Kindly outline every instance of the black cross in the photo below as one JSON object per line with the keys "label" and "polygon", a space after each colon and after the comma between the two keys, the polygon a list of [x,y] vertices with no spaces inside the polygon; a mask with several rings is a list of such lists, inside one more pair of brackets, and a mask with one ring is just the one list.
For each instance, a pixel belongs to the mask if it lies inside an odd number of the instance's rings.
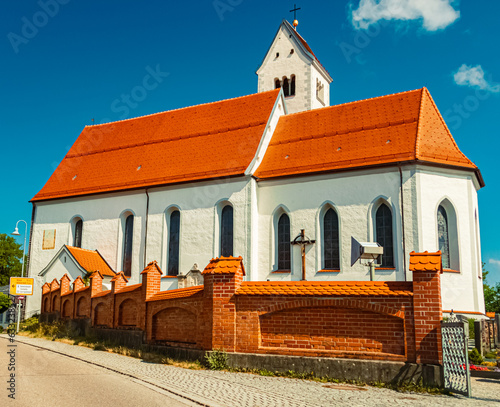
{"label": "black cross", "polygon": [[302,8],[298,8],[297,9],[296,4],[294,4],[294,9],[292,10],[290,10],[290,12],[294,12],[294,20],[296,20],[296,11],[300,10]]}

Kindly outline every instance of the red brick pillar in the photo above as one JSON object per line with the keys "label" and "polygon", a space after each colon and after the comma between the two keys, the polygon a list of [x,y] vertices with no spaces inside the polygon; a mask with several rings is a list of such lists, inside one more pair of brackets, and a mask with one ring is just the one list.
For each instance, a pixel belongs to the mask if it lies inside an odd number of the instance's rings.
{"label": "red brick pillar", "polygon": [[441,252],[439,251],[435,253],[420,253],[410,252],[410,269],[413,273],[413,300],[416,356],[416,363],[437,364],[442,364],[442,347],[440,322],[442,319],[442,311],[440,281],[440,274],[442,273]]}
{"label": "red brick pillar", "polygon": [[111,290],[114,294],[115,293],[125,287],[128,281],[123,272],[121,272],[117,274],[111,280]]}
{"label": "red brick pillar", "polygon": [[[50,287],[49,283],[45,283],[42,287],[42,302],[41,307],[42,313],[50,312]],[[45,298],[49,298],[48,305],[48,307],[45,307]]]}
{"label": "red brick pillar", "polygon": [[102,292],[102,285],[103,277],[99,271],[95,271],[90,277],[90,283],[91,297],[92,297],[96,294]]}
{"label": "red brick pillar", "polygon": [[73,292],[75,292],[85,287],[85,284],[80,276],[78,276],[75,280],[73,284],[74,285],[73,290]]}
{"label": "red brick pillar", "polygon": [[69,293],[70,291],[70,279],[67,274],[64,274],[62,278],[60,280],[61,293],[61,297],[64,295]]}
{"label": "red brick pillar", "polygon": [[[160,292],[161,286],[161,280],[162,272],[158,265],[156,261],[154,261],[149,263],[147,267],[141,272],[142,280],[142,299],[141,304],[138,304],[138,314],[139,319],[138,321],[138,325],[145,333],[147,330],[147,300],[151,299],[154,295]],[[139,311],[141,305],[143,308],[142,312]]]}
{"label": "red brick pillar", "polygon": [[115,293],[125,287],[128,281],[123,272],[120,272],[114,276],[111,280],[112,302],[111,307],[113,311],[112,327],[115,328],[118,324],[116,316],[118,313],[115,306],[116,302],[116,298]]}
{"label": "red brick pillar", "polygon": [[[52,312],[56,312],[56,311],[60,312],[60,302],[61,304],[60,298],[59,299],[59,309],[54,308],[53,305],[53,297],[56,296],[55,291],[59,290],[60,289],[60,285],[58,281],[54,278],[50,285],[50,298],[49,303],[50,301],[50,311]],[[60,290],[59,292],[59,297],[60,297]]]}
{"label": "red brick pillar", "polygon": [[236,313],[235,294],[242,282],[245,274],[242,257],[223,257],[212,259],[203,272],[204,280],[204,304],[203,308],[204,330],[204,348],[208,350],[219,349],[229,352],[234,352],[236,347]]}

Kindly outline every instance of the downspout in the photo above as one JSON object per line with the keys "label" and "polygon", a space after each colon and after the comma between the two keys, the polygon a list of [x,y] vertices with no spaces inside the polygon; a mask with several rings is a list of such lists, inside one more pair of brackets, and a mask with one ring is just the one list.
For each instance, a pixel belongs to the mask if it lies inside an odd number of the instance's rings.
{"label": "downspout", "polygon": [[[31,276],[30,272],[31,268],[31,257],[32,245],[33,227],[35,219],[36,213],[36,205],[33,201],[32,204],[32,213],[30,227],[30,233],[28,245],[28,252],[26,268],[26,276],[29,277]],[[25,304],[25,305],[22,310],[23,314],[23,318],[30,317],[29,315],[26,315],[27,303],[27,299],[26,297]]]}
{"label": "downspout", "polygon": [[147,246],[148,226],[149,206],[149,197],[148,190],[146,187],[145,191],[147,199],[146,206],[146,210],[145,229],[145,233],[144,244],[145,242],[144,251],[144,262],[143,269],[145,269],[147,264],[146,265],[147,259]]}
{"label": "downspout", "polygon": [[404,278],[406,282],[407,280],[406,259],[406,253],[405,232],[405,226],[404,205],[403,180],[403,176],[401,166],[399,165],[398,167],[400,175],[401,200],[401,210],[402,228],[402,232],[403,254],[403,264]]}

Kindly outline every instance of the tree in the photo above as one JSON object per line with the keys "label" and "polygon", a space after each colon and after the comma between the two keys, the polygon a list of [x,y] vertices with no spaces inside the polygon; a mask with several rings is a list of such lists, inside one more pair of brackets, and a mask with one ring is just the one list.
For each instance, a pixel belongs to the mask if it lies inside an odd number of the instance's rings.
{"label": "tree", "polygon": [[0,286],[8,285],[10,277],[21,276],[23,251],[20,244],[16,243],[15,239],[5,234],[0,234]]}
{"label": "tree", "polygon": [[482,265],[483,269],[483,286],[485,305],[486,312],[493,312],[500,313],[500,283],[498,283],[494,286],[489,285],[487,281],[487,276],[489,272],[485,270],[485,264],[483,261]]}
{"label": "tree", "polygon": [[9,296],[2,293],[0,293],[0,314],[7,310],[11,305],[11,300]]}

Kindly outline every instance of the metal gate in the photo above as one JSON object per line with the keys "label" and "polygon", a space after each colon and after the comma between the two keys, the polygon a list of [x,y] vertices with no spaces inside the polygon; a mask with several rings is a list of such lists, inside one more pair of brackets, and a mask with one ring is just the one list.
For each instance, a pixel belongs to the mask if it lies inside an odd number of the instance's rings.
{"label": "metal gate", "polygon": [[470,374],[468,356],[468,343],[469,331],[467,322],[460,322],[452,312],[448,321],[441,321],[442,344],[444,375],[444,387],[450,391],[471,397],[471,391]]}

